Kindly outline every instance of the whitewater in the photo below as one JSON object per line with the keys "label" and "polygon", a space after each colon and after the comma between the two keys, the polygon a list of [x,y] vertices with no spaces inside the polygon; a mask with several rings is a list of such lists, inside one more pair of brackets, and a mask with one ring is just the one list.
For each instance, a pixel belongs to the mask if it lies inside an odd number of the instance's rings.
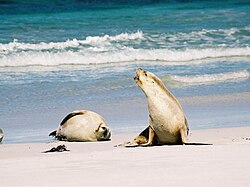
{"label": "whitewater", "polygon": [[[184,47],[177,49],[169,44],[169,42],[174,40],[176,45],[177,39],[181,41],[189,37],[189,42],[195,42],[199,36],[200,40],[202,40],[202,36],[204,36],[208,33],[215,33],[214,29],[213,31],[199,31],[195,33],[193,32],[185,35],[178,33],[174,36],[168,37],[165,41],[160,38],[163,36],[151,36],[140,31],[133,33],[123,33],[113,36],[106,35],[102,36],[89,36],[84,40],[80,40],[74,39],[63,42],[51,42],[47,43],[43,42],[35,44],[33,43],[23,43],[15,39],[14,41],[7,44],[0,44],[0,67],[6,67],[10,66],[14,67],[23,66],[47,66],[70,65],[84,65],[95,64],[118,63],[128,62],[133,63],[139,61],[150,62],[155,63],[155,61],[166,62],[170,62],[167,64],[183,64],[202,63],[201,61],[197,62],[197,60],[216,58],[223,58],[240,57],[244,58],[250,56],[250,48],[248,44],[231,46],[231,44],[223,45],[208,44],[213,40],[210,38],[196,47],[194,46],[188,48]],[[236,31],[231,32],[218,30],[217,33],[223,33],[227,36],[230,36],[236,33]],[[246,31],[250,32],[249,28],[245,29]],[[214,38],[213,43],[217,43],[216,42]],[[154,48],[150,48],[150,46],[154,46]],[[221,38],[215,38],[218,40]]]}

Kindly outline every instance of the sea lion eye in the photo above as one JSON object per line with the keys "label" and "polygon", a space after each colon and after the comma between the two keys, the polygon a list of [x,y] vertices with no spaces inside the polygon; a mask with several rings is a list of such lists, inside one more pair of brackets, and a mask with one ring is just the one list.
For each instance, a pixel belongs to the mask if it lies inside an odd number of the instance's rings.
{"label": "sea lion eye", "polygon": [[146,76],[148,76],[146,72],[145,75]]}

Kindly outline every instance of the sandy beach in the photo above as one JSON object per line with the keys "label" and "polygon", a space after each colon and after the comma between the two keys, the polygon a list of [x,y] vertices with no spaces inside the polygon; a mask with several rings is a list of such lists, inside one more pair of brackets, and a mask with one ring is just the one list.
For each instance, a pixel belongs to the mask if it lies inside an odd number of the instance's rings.
{"label": "sandy beach", "polygon": [[[4,144],[0,145],[0,158],[1,168],[0,172],[1,180],[1,186],[107,186],[212,186],[248,186],[250,181],[249,172],[250,174],[250,126],[245,127],[219,129],[199,130],[191,131],[189,138],[190,142],[205,142],[214,144],[209,146],[169,146],[126,148],[113,146],[131,139],[137,134],[121,134],[113,135],[112,140],[108,142],[82,143],[59,142],[24,144]],[[44,151],[65,143],[70,152],[41,153]]]}
{"label": "sandy beach", "polygon": [[[201,1],[193,0],[184,1],[176,0],[142,0],[138,1],[96,0],[67,1],[51,0],[12,0],[0,2],[0,127],[3,131],[4,137],[0,149],[0,187],[54,186],[115,187],[225,187],[250,187],[250,181],[250,5],[249,0],[232,0],[228,1],[208,0]],[[184,111],[189,125],[189,142],[200,143],[209,143],[213,145],[181,145],[126,148],[118,145],[131,140],[149,124],[149,113],[147,99],[137,82],[136,68],[141,68],[156,75],[178,100]],[[105,142],[60,142],[47,135],[58,127],[66,116],[76,110],[89,110],[100,114],[105,120],[112,132],[112,140]],[[62,152],[42,153],[60,145],[65,145],[69,151]],[[159,98],[156,91],[151,97],[157,98],[157,105],[165,100],[162,93]],[[158,81],[152,80],[149,90],[154,89]],[[163,113],[166,109],[163,104],[157,109]],[[172,113],[179,112],[175,106]],[[175,115],[175,120],[182,119]]]}

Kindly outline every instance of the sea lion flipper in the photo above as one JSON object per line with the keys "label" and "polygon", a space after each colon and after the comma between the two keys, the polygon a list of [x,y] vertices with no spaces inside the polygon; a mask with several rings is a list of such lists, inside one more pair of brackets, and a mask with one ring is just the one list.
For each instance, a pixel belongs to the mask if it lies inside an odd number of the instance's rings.
{"label": "sea lion flipper", "polygon": [[128,147],[126,148],[133,147],[137,147],[140,145],[134,141],[131,142],[126,142],[121,144],[115,145],[113,146],[116,147]]}
{"label": "sea lion flipper", "polygon": [[128,142],[123,146],[129,148],[135,147],[138,147],[139,145],[139,144],[133,141],[134,142]]}
{"label": "sea lion flipper", "polygon": [[180,129],[181,142],[182,144],[186,144],[188,142],[187,133],[188,133],[187,129],[181,128],[183,129]]}
{"label": "sea lion flipper", "polygon": [[186,145],[212,145],[214,144],[206,143],[195,143],[191,142],[187,142],[183,144]]}
{"label": "sea lion flipper", "polygon": [[136,137],[134,139],[132,142],[129,142],[124,145],[126,147],[130,147],[145,146],[149,146],[153,145],[157,143],[157,137],[152,127],[152,123],[153,123],[151,116],[149,116],[149,126],[145,129]]}
{"label": "sea lion flipper", "polygon": [[155,133],[152,127],[150,125],[149,128],[149,134],[148,138],[149,136],[147,143],[141,144],[141,146],[152,146],[154,142],[155,134]]}
{"label": "sea lion flipper", "polygon": [[56,136],[56,134],[57,130],[52,131],[50,134],[49,132],[49,136],[57,137]]}
{"label": "sea lion flipper", "polygon": [[117,147],[121,146],[129,148],[130,147],[137,147],[141,145],[139,144],[144,144],[148,142],[149,132],[149,127],[148,127],[142,131],[139,135],[135,137],[132,141],[126,142],[122,144],[117,145],[114,147]]}
{"label": "sea lion flipper", "polygon": [[155,133],[150,125],[149,127],[148,127],[144,130],[135,138],[134,139],[132,142],[128,142],[123,146],[126,147],[133,147],[144,146],[142,147],[150,146],[154,145],[156,143],[155,139],[156,137]]}

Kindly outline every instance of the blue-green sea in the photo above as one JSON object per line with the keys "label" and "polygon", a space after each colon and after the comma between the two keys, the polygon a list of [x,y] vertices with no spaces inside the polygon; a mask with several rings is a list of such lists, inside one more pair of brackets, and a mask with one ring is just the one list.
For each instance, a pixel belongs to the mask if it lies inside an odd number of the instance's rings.
{"label": "blue-green sea", "polygon": [[[250,90],[250,2],[246,0],[155,0],[140,0],[136,1],[126,0],[37,0],[31,1],[23,0],[0,1],[0,127],[5,131],[4,143],[47,142],[52,140],[47,134],[56,128],[62,119],[70,112],[77,109],[83,109],[92,110],[101,114],[112,129],[113,133],[140,132],[147,124],[148,115],[146,101],[142,91],[134,84],[135,69],[141,67],[158,75],[164,82],[169,89],[182,103],[188,117],[190,129],[214,128],[250,125],[250,101],[244,98],[249,98]],[[213,98],[213,103],[201,105],[196,98],[207,98]],[[239,98],[239,102],[233,98]]]}

